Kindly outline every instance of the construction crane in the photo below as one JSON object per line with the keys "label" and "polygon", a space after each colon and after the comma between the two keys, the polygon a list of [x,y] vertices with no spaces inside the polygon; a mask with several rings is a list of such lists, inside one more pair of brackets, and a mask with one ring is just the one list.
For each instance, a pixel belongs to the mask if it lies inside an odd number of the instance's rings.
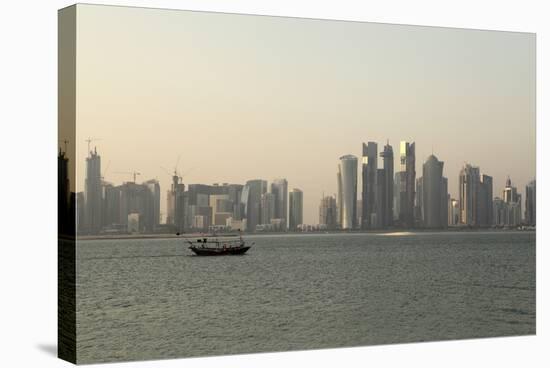
{"label": "construction crane", "polygon": [[114,172],[117,174],[126,174],[133,175],[133,183],[136,183],[136,177],[137,175],[141,175],[141,173],[136,171],[131,171],[133,172]]}
{"label": "construction crane", "polygon": [[87,148],[88,146],[88,151],[86,152],[90,153],[91,152],[90,150],[90,146],[91,142],[102,140],[99,138],[95,138],[87,137],[89,138],[85,139],[85,143],[86,141],[88,145]]}
{"label": "construction crane", "polygon": [[104,169],[103,173],[100,173],[100,178],[103,182],[106,173],[107,173],[108,170],[110,165],[111,161],[108,161],[108,162],[105,169]]}
{"label": "construction crane", "polygon": [[182,155],[178,156],[176,163],[173,170],[173,173],[171,173],[164,167],[161,166],[159,167],[169,175],[173,177],[178,177],[178,179],[182,180],[184,176],[188,175],[193,169],[194,171],[194,167],[188,170],[186,170],[182,175],[178,170],[178,166],[181,156]]}
{"label": "construction crane", "polygon": [[65,139],[64,140],[60,140],[58,141],[64,144],[64,153],[67,153],[67,146],[69,142],[69,140]]}

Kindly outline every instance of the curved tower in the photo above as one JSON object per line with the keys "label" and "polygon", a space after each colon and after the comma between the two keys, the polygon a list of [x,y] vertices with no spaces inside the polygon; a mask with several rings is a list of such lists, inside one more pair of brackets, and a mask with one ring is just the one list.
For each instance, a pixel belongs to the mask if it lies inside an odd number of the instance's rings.
{"label": "curved tower", "polygon": [[356,156],[350,155],[347,155],[340,157],[339,172],[339,193],[340,197],[339,204],[340,217],[342,229],[352,229],[357,227],[356,221],[357,207],[357,171],[358,161]]}

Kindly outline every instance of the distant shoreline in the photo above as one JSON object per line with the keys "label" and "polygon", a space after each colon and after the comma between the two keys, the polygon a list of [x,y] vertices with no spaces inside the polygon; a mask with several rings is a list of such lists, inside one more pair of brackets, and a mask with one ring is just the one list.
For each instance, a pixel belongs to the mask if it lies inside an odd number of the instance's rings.
{"label": "distant shoreline", "polygon": [[[365,234],[395,236],[404,236],[425,233],[462,233],[493,232],[497,233],[504,232],[536,232],[536,229],[513,229],[491,228],[458,228],[454,227],[445,229],[399,229],[377,230],[332,231],[291,232],[269,232],[243,233],[242,236],[261,236],[268,235],[272,236],[277,235],[283,236],[288,235],[323,235],[328,234],[332,235],[343,234],[353,235],[354,234]],[[113,240],[136,239],[165,239],[209,237],[214,235],[205,233],[185,233],[180,235],[172,234],[128,234],[106,235],[89,235],[77,236],[75,240]],[[239,234],[235,232],[229,232],[225,233],[217,233],[216,236],[238,236]]]}

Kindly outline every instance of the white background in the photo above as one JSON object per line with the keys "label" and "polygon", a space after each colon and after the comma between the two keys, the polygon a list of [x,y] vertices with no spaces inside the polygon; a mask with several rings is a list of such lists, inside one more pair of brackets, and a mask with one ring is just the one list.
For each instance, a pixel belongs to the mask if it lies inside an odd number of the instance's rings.
{"label": "white background", "polygon": [[[57,9],[73,3],[66,1],[13,1],[0,2],[0,233],[0,340],[0,367],[62,367],[70,364],[55,358],[57,325],[56,193],[57,105]],[[279,353],[113,364],[108,367],[260,367],[303,366],[330,367],[337,366],[478,367],[549,367],[550,332],[548,279],[550,274],[543,265],[550,262],[545,248],[548,242],[548,196],[542,188],[548,188],[548,170],[543,167],[548,156],[542,142],[548,141],[549,94],[550,38],[550,11],[545,9],[545,1],[475,1],[397,0],[373,2],[365,1],[244,0],[204,1],[108,1],[109,4],[320,18],[533,32],[537,32],[537,179],[539,189],[537,247],[537,336],[473,340],[284,353]]]}

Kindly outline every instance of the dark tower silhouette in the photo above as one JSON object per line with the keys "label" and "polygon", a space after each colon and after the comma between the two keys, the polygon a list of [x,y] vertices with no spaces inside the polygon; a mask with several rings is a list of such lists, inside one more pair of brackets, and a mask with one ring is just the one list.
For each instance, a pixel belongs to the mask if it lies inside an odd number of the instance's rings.
{"label": "dark tower silhouette", "polygon": [[382,227],[393,226],[393,209],[394,187],[394,158],[392,145],[391,147],[388,141],[380,155],[383,160],[384,182],[384,195],[381,199],[381,203],[380,204],[383,209],[383,217],[381,223]]}

